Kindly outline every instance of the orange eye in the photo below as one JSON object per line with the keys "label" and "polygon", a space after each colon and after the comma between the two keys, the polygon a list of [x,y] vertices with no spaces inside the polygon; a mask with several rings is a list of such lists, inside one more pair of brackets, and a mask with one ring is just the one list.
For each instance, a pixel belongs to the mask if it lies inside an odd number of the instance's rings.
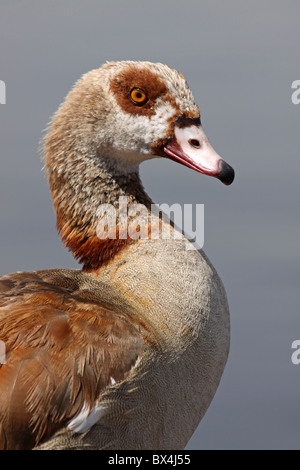
{"label": "orange eye", "polygon": [[130,97],[132,101],[135,105],[141,106],[145,104],[148,100],[148,97],[145,91],[137,86],[130,91]]}

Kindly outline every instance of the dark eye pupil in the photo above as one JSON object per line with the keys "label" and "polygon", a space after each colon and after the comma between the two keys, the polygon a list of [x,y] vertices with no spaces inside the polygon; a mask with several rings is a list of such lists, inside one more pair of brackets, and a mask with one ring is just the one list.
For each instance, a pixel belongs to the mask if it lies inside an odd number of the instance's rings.
{"label": "dark eye pupil", "polygon": [[141,99],[142,97],[142,95],[139,91],[136,95],[138,99]]}

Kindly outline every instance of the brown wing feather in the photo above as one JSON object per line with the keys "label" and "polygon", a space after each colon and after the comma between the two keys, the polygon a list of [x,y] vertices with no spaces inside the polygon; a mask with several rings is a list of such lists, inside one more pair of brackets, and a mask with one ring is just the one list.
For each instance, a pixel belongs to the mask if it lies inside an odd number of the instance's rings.
{"label": "brown wing feather", "polygon": [[[128,318],[125,304],[112,292],[108,292],[108,288],[78,272],[61,270],[26,273],[18,273],[0,278],[0,340],[4,341],[6,349],[6,362],[0,368],[0,449],[18,449],[31,448],[49,437],[57,430],[64,425],[79,411],[85,401],[92,409],[101,392],[110,384],[111,376],[117,383],[126,377],[144,348],[145,340],[141,332],[141,325]],[[100,303],[99,296],[102,291],[104,300]],[[119,307],[118,302],[124,306],[123,311]]]}

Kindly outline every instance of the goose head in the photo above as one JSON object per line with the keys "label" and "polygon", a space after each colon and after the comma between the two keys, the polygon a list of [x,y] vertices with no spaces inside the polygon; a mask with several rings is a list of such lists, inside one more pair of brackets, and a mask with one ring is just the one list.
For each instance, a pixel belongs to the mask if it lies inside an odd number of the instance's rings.
{"label": "goose head", "polygon": [[[165,65],[146,62],[121,61],[107,63],[99,69],[93,70],[83,76],[76,84],[54,118],[52,133],[45,139],[48,146],[48,154],[55,157],[55,161],[46,158],[46,166],[58,168],[59,172],[64,173],[70,165],[71,171],[75,170],[74,159],[78,170],[81,170],[83,162],[73,157],[70,162],[65,153],[77,154],[94,158],[94,164],[100,161],[113,173],[125,174],[135,172],[142,161],[157,157],[168,158],[201,173],[216,177],[228,186],[234,180],[234,171],[213,149],[201,126],[200,113],[187,82],[181,74]],[[52,151],[56,145],[67,148],[67,152]]]}
{"label": "goose head", "polygon": [[50,188],[57,216],[57,228],[64,243],[84,265],[84,269],[96,269],[109,260],[123,247],[132,241],[121,239],[105,241],[97,237],[98,209],[100,204],[113,204],[117,211],[120,196],[128,196],[129,203],[140,203],[148,208],[152,205],[139,180],[138,167],[142,161],[157,157],[172,159],[194,170],[217,178],[227,185],[231,184],[234,178],[234,171],[212,148],[201,126],[200,113],[185,79],[181,74],[165,65],[146,62],[121,61],[107,63],[100,68],[87,73],[77,82],[55,114],[44,140],[45,166],[48,173]]}

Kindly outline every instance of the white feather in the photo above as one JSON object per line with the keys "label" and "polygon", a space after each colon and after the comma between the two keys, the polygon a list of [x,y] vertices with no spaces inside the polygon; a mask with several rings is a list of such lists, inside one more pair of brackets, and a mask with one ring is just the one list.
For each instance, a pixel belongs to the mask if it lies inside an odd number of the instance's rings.
{"label": "white feather", "polygon": [[73,431],[77,433],[82,433],[87,431],[102,417],[106,410],[106,406],[99,403],[98,402],[90,412],[90,408],[86,402],[84,402],[83,407],[79,411],[72,419],[68,424],[68,428]]}

